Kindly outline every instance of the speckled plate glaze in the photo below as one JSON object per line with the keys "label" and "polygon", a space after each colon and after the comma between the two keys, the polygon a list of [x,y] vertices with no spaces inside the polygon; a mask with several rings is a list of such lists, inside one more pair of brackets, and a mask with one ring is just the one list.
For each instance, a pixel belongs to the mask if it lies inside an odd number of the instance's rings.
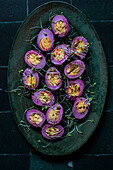
{"label": "speckled plate glaze", "polygon": [[[38,33],[36,29],[32,30],[28,28],[41,24],[40,23],[40,18],[42,19],[42,23],[46,26],[48,21],[47,18],[52,10],[55,13],[57,13],[59,9],[64,15],[67,19],[76,29],[79,33],[87,39],[89,43],[91,42],[94,44],[90,47],[91,55],[91,59],[85,62],[87,71],[93,83],[93,79],[97,84],[95,88],[96,95],[95,96],[95,100],[97,104],[92,103],[90,107],[90,111],[86,118],[86,119],[93,119],[95,123],[89,123],[82,127],[83,134],[78,134],[75,130],[71,137],[68,137],[54,142],[46,148],[42,148],[40,144],[36,141],[40,138],[45,145],[47,145],[48,141],[42,137],[40,132],[39,132],[33,128],[28,132],[26,128],[19,126],[19,128],[25,137],[34,148],[39,151],[45,154],[50,155],[66,155],[71,153],[75,151],[81,147],[90,137],[96,128],[102,113],[105,101],[107,90],[107,71],[106,60],[102,46],[99,38],[94,28],[91,24],[87,18],[81,11],[67,3],[61,2],[53,2],[47,3],[37,8],[26,18],[24,22],[20,27],[15,37],[10,54],[8,70],[8,86],[9,90],[16,88],[19,84],[19,76],[18,71],[22,68],[26,69],[26,65],[24,59],[25,53],[30,50],[34,48],[24,41],[25,40],[30,39]],[[19,96],[14,93],[10,93],[9,95],[11,107],[17,124],[19,124],[23,116],[25,109],[31,106],[32,100],[25,97]]]}

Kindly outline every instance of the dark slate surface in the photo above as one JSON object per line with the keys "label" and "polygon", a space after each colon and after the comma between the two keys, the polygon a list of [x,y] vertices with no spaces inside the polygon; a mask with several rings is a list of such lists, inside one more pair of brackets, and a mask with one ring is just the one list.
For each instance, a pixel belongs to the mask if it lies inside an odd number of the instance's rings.
{"label": "dark slate surface", "polygon": [[100,37],[103,47],[105,52],[108,65],[113,65],[113,48],[111,48],[112,44],[113,36],[113,22],[104,21],[100,22],[93,22],[92,20],[92,23],[94,26],[97,32]]}
{"label": "dark slate surface", "polygon": [[[48,0],[43,0],[43,2],[40,0],[31,0],[33,1],[29,0],[28,0],[29,6],[29,13],[33,10],[40,5],[44,4],[42,3],[47,3],[48,1]],[[70,0],[61,0],[68,3],[70,3]],[[50,1],[48,2],[54,1],[56,0],[49,0]]]}
{"label": "dark slate surface", "polygon": [[113,19],[113,1],[111,0],[72,0],[72,4],[78,8],[82,11],[83,11],[83,13],[87,15],[89,19],[94,20],[104,20]]}
{"label": "dark slate surface", "polygon": [[4,22],[5,20],[5,22],[10,21],[8,22],[13,21],[17,21],[24,20],[27,15],[27,7],[26,9],[27,5],[27,1],[25,0],[15,0],[17,1],[13,0],[8,0],[6,1],[0,0],[0,22]]}
{"label": "dark slate surface", "polygon": [[107,155],[107,158],[104,154],[103,156],[79,156],[75,157],[75,160],[73,166],[74,164],[74,170],[82,170],[84,169],[93,170],[97,169],[95,170],[107,170],[107,169],[111,170],[113,169],[112,164],[113,166],[112,159],[113,161],[113,156],[109,155]]}
{"label": "dark slate surface", "polygon": [[0,125],[2,128],[2,130],[0,132],[0,136],[2,136],[2,138],[0,140],[0,154],[29,154],[30,152],[30,148],[29,144],[25,141],[23,136],[19,130],[18,132],[18,128],[17,125],[13,122],[15,122],[13,116],[12,117],[12,112],[4,113],[6,112],[1,112],[0,115],[0,121],[1,121]]}
{"label": "dark slate surface", "polygon": [[[72,1],[72,0],[65,1],[71,3],[77,7],[85,13],[91,21],[100,37],[103,46],[105,51],[108,67],[108,73],[109,81],[107,98],[105,106],[102,117],[100,121],[96,130],[89,140],[81,149],[74,153],[65,157],[50,157],[41,154],[33,149],[28,143],[22,135],[19,130],[16,124],[12,114],[11,109],[9,105],[8,94],[0,90],[0,137],[0,169],[7,170],[15,170],[22,169],[29,170],[46,169],[50,170],[75,169],[79,170],[85,169],[92,170],[96,168],[98,170],[108,169],[111,170],[113,163],[113,130],[112,126],[113,118],[113,42],[112,44],[113,36],[113,0],[103,0],[97,1],[89,0],[80,0]],[[22,0],[13,1],[8,0],[6,1],[0,0],[0,39],[1,37],[0,45],[1,49],[0,56],[0,88],[7,89],[7,68],[10,48],[15,34],[20,25],[28,14],[35,8],[40,5],[48,1],[44,0],[40,1],[34,0]]]}
{"label": "dark slate surface", "polygon": [[20,25],[20,23],[2,23],[4,22],[0,23],[0,35],[1,39],[0,44],[1,49],[0,47],[1,51],[0,56],[0,66],[7,66],[8,64],[9,54],[10,50],[14,37],[15,34],[17,30]]}
{"label": "dark slate surface", "polygon": [[3,170],[27,170],[29,169],[30,157],[29,155],[20,155],[11,154],[7,155],[4,155],[0,156],[0,169]]}

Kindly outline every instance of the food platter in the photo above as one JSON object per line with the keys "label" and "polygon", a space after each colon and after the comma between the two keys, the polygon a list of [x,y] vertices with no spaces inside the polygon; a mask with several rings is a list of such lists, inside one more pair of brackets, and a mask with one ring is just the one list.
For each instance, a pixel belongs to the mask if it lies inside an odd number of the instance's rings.
{"label": "food platter", "polygon": [[[102,46],[99,38],[94,28],[91,24],[87,18],[81,11],[67,3],[61,2],[53,2],[47,3],[37,8],[26,18],[24,22],[20,27],[15,37],[10,54],[8,69],[8,82],[9,96],[11,107],[13,111],[14,116],[19,128],[25,137],[32,146],[37,150],[45,154],[50,155],[66,155],[71,153],[75,151],[81,147],[90,137],[94,131],[97,125],[102,114],[103,109],[105,101],[107,90],[107,71],[106,60]],[[41,24],[44,28],[48,27],[48,22],[50,13],[59,13],[57,14],[63,13],[71,25],[75,28],[78,33],[86,38],[91,45],[90,48],[90,52],[88,55],[89,59],[85,60],[87,74],[88,74],[92,83],[96,82],[95,93],[95,98],[90,107],[90,111],[85,120],[85,121],[89,122],[89,120],[93,120],[93,123],[88,123],[84,124],[81,128],[83,134],[80,134],[76,131],[69,137],[64,138],[51,142],[43,138],[39,130],[33,127],[31,128],[26,128],[26,125],[21,126],[23,118],[25,120],[25,110],[32,106],[33,102],[31,98],[27,98],[21,94],[20,96],[15,93],[10,93],[12,90],[17,88],[20,84],[20,77],[19,70],[26,69],[26,64],[24,60],[25,54],[30,50],[34,50],[30,40],[39,33],[39,29],[31,29]],[[30,41],[28,44],[26,40]],[[40,144],[43,143],[43,146]]]}

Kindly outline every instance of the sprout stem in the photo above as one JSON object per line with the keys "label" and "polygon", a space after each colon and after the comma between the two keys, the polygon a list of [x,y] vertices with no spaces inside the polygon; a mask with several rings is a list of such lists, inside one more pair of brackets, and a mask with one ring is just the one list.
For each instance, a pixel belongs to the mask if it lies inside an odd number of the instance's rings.
{"label": "sprout stem", "polygon": [[33,44],[31,44],[36,50],[41,51]]}
{"label": "sprout stem", "polygon": [[49,146],[52,142],[52,141],[50,142],[46,145],[42,145],[40,142],[41,147],[45,148]]}
{"label": "sprout stem", "polygon": [[32,27],[29,29],[41,29],[41,27],[39,26],[34,26],[36,27]]}

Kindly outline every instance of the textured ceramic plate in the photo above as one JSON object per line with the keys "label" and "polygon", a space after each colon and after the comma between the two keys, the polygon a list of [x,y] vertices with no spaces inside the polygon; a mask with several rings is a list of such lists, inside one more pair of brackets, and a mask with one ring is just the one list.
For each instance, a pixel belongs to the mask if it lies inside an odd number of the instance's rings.
{"label": "textured ceramic plate", "polygon": [[[41,139],[44,145],[48,144],[48,141],[43,138],[40,133],[36,129],[32,128],[28,132],[27,128],[20,126],[19,127],[24,136],[35,149],[45,154],[52,155],[65,155],[73,152],[80,148],[83,144],[87,141],[94,131],[98,123],[102,113],[105,101],[107,89],[107,72],[106,61],[103,49],[99,38],[94,28],[86,17],[81,11],[74,7],[66,3],[62,2],[52,2],[43,5],[37,8],[26,18],[24,22],[19,29],[15,37],[12,47],[9,60],[8,73],[8,84],[9,90],[15,89],[19,84],[19,76],[18,71],[22,68],[26,68],[26,65],[24,61],[24,56],[27,51],[33,48],[28,44],[24,41],[30,39],[38,33],[36,29],[32,30],[28,28],[41,24],[40,23],[40,17],[45,28],[46,27],[48,20],[49,15],[51,11],[56,13],[63,12],[64,15],[77,31],[86,38],[88,42],[92,42],[93,44],[90,48],[91,55],[91,59],[86,63],[87,67],[87,71],[92,82],[96,81],[95,93],[96,91],[95,100],[96,103],[92,103],[91,108],[90,106],[90,111],[86,119],[94,120],[94,123],[88,123],[82,127],[83,135],[79,134],[75,131],[71,137],[65,138],[59,141],[57,141],[45,148],[41,147],[37,140]],[[25,109],[32,105],[32,100],[25,97],[21,97],[14,93],[10,93],[9,96],[11,105],[17,124],[19,124],[23,116]]]}

